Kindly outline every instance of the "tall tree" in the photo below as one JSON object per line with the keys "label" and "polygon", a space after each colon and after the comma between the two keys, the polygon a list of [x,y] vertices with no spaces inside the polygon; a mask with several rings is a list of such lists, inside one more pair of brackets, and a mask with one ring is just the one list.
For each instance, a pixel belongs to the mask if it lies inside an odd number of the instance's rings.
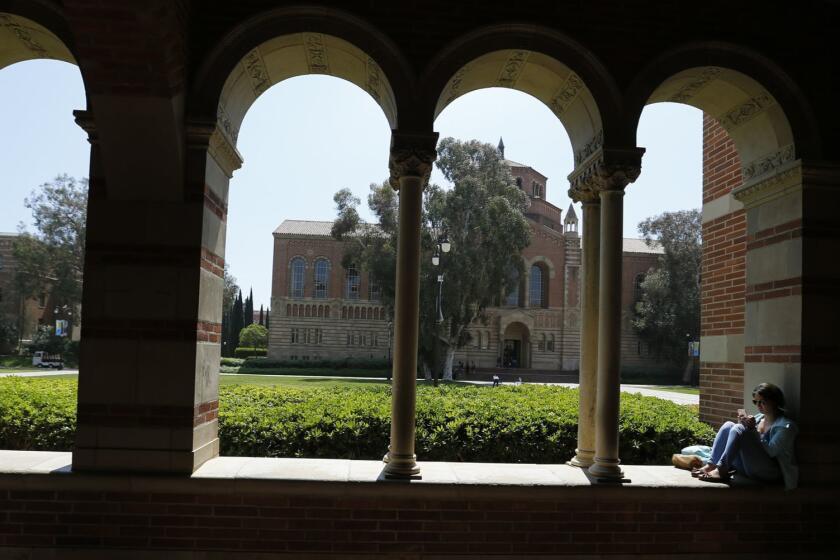
{"label": "tall tree", "polygon": [[265,319],[265,323],[264,325],[269,332],[270,332],[270,309],[266,309]]}
{"label": "tall tree", "polygon": [[263,306],[261,303],[259,311],[259,317],[258,324],[262,326],[264,326],[264,313]]}
{"label": "tall tree", "polygon": [[234,348],[237,346],[237,341],[231,324],[232,312],[237,295],[240,290],[237,284],[235,277],[229,273],[229,268],[225,263],[222,308],[222,350],[223,356],[232,356]]}
{"label": "tall tree", "polygon": [[253,298],[253,290],[251,287],[248,297],[245,302],[244,313],[244,326],[252,325],[254,321],[253,318],[254,313]]}
{"label": "tall tree", "polygon": [[34,232],[29,232],[21,224],[20,235],[14,243],[13,251],[17,264],[15,283],[20,294],[25,297],[37,296],[42,293],[49,293],[53,304],[66,307],[68,319],[72,324],[78,321],[77,313],[81,302],[88,189],[88,179],[77,180],[63,173],[50,182],[42,184],[26,198],[24,204],[32,213]]}
{"label": "tall tree", "polygon": [[648,272],[641,284],[641,300],[636,303],[633,325],[640,337],[647,342],[658,357],[665,358],[676,366],[684,365],[687,358],[687,341],[699,340],[700,324],[700,269],[702,253],[701,236],[701,215],[698,209],[674,212],[668,212],[647,219],[639,224],[638,229],[649,246],[660,244],[665,251],[659,260],[659,268]]}
{"label": "tall tree", "polygon": [[239,344],[239,334],[245,326],[244,321],[244,306],[241,289],[231,309],[231,318],[230,323],[231,327],[231,343],[230,354],[233,355],[236,348]]}
{"label": "tall tree", "polygon": [[[435,374],[442,370],[444,378],[451,378],[454,352],[469,341],[468,328],[472,323],[484,321],[486,308],[497,303],[500,295],[513,289],[513,278],[524,273],[521,252],[530,242],[530,229],[523,213],[528,204],[527,197],[518,188],[495,147],[475,141],[463,142],[447,137],[439,143],[437,166],[453,186],[449,191],[435,185],[427,187],[424,197],[422,242],[420,316],[420,358]],[[334,196],[338,213],[332,232],[334,237],[347,241],[343,265],[356,264],[367,270],[382,287],[383,304],[393,310],[398,222],[398,197],[389,185],[372,185],[367,205],[379,221],[378,228],[362,224],[356,209],[359,202],[346,188]],[[441,256],[439,266],[433,266],[431,259],[439,241],[433,234],[446,231],[452,250]],[[443,274],[440,305],[438,301],[438,277]],[[445,321],[439,322],[439,304]]]}

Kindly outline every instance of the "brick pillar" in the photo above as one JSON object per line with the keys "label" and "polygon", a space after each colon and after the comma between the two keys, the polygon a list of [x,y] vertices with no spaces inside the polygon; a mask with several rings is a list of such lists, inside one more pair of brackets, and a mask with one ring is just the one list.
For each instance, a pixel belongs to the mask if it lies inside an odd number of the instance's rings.
{"label": "brick pillar", "polygon": [[[218,452],[217,423],[219,350],[223,265],[224,230],[228,175],[208,153],[212,126],[191,133],[184,143],[177,116],[162,101],[101,97],[95,101],[97,127],[88,113],[78,114],[80,123],[89,131],[92,145],[80,367],[77,435],[73,455],[73,470],[139,471],[189,473]],[[159,124],[155,131],[149,130],[148,121]]]}
{"label": "brick pillar", "polygon": [[746,258],[746,216],[741,203],[733,198],[732,190],[742,185],[741,161],[734,142],[714,118],[704,114],[703,127],[703,194],[702,227],[703,249],[701,269],[700,418],[716,427],[732,418],[735,410],[743,407],[744,369],[744,349]]}

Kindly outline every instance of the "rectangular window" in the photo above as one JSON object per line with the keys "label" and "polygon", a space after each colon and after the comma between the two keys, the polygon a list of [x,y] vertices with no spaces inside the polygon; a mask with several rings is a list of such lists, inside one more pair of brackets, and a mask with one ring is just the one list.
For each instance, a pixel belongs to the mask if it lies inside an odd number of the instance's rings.
{"label": "rectangular window", "polygon": [[381,301],[381,288],[379,284],[369,274],[369,301]]}
{"label": "rectangular window", "polygon": [[359,300],[360,276],[355,268],[351,267],[345,271],[345,299]]}
{"label": "rectangular window", "polygon": [[292,328],[291,331],[290,341],[293,345],[299,341],[299,332],[297,328]]}

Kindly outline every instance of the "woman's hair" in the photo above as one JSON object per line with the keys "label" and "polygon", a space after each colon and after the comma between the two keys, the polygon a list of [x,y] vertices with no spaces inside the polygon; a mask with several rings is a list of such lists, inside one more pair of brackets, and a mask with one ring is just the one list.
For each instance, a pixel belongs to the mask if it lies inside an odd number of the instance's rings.
{"label": "woman's hair", "polygon": [[758,395],[768,400],[773,402],[777,409],[783,410],[785,405],[785,399],[782,390],[777,386],[771,383],[762,383],[755,387],[752,393],[753,397]]}

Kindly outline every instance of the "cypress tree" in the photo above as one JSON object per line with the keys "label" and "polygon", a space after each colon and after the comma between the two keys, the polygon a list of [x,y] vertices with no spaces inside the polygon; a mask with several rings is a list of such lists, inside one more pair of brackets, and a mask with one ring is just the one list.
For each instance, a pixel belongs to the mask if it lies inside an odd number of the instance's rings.
{"label": "cypress tree", "polygon": [[266,309],[264,326],[265,326],[266,329],[270,331],[269,317],[270,311],[269,309]]}
{"label": "cypress tree", "polygon": [[254,321],[253,320],[253,292],[252,287],[248,297],[245,301],[244,316],[244,322],[243,326],[251,325]]}
{"label": "cypress tree", "polygon": [[241,289],[235,301],[232,309],[231,328],[231,350],[232,355],[239,342],[239,334],[244,327],[244,307]]}
{"label": "cypress tree", "polygon": [[264,322],[264,318],[263,305],[261,304],[259,312],[259,325],[264,326],[265,326]]}

